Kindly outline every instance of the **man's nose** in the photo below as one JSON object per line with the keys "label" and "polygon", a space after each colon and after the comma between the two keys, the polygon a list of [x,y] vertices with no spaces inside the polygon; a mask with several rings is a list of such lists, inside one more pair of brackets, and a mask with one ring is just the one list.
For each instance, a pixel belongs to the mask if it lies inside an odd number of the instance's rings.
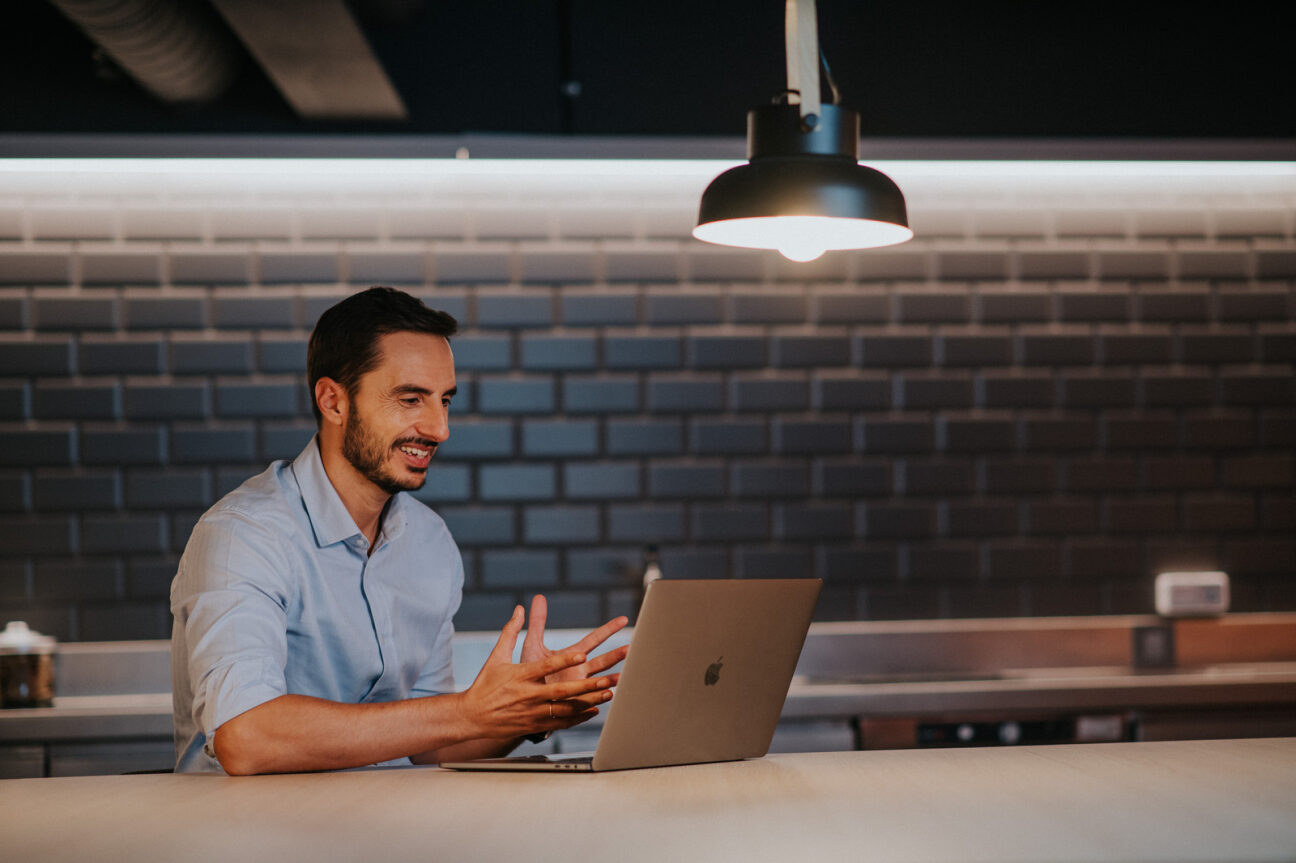
{"label": "man's nose", "polygon": [[448,408],[442,404],[429,405],[421,414],[416,428],[420,436],[439,444],[449,438],[449,425]]}

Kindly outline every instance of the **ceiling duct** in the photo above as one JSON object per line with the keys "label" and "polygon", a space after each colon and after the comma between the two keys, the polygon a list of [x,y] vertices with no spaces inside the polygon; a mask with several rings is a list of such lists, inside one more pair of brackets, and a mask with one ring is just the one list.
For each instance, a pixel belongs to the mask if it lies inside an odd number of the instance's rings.
{"label": "ceiling duct", "polygon": [[56,7],[149,92],[166,102],[204,102],[218,97],[232,81],[237,70],[240,53],[223,23],[207,4],[184,0],[49,0]]}

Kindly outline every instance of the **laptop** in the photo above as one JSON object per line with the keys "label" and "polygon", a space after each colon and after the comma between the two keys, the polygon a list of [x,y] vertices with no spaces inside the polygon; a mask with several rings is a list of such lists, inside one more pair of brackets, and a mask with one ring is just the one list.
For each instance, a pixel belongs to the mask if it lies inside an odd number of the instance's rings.
{"label": "laptop", "polygon": [[592,755],[523,756],[442,763],[441,767],[462,770],[603,771],[758,758],[768,751],[823,583],[818,579],[724,580],[661,580],[650,584],[631,638],[630,648],[595,751]]}

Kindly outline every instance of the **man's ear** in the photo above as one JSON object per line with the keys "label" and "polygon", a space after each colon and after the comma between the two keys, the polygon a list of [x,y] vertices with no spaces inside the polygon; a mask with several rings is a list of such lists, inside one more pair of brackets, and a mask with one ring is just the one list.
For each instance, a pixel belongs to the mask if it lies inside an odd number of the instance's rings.
{"label": "man's ear", "polygon": [[315,384],[314,397],[324,422],[339,426],[343,426],[349,406],[345,388],[334,379],[326,377],[320,377]]}

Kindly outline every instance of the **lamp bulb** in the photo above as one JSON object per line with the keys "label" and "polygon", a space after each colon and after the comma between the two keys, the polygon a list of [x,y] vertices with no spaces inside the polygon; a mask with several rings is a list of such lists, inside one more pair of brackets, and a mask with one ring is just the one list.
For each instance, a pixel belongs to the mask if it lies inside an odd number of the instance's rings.
{"label": "lamp bulb", "polygon": [[810,239],[798,238],[789,241],[779,246],[778,250],[785,258],[797,262],[810,262],[822,256],[826,250],[825,246]]}

